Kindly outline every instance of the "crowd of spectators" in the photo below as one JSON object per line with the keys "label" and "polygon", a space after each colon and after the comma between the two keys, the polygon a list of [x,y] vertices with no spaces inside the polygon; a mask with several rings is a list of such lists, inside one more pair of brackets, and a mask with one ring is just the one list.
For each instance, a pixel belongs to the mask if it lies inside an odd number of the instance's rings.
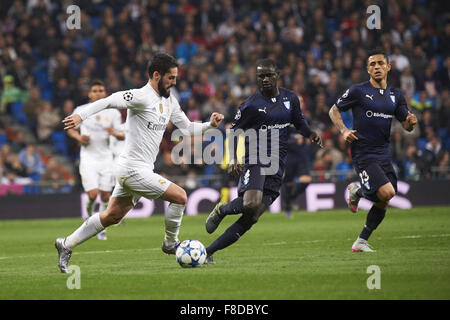
{"label": "crowd of spectators", "polygon": [[[411,109],[419,118],[419,127],[412,133],[406,133],[397,122],[392,128],[392,154],[401,179],[430,178],[436,176],[449,177],[449,127],[450,107],[449,86],[450,64],[450,17],[444,1],[418,0],[389,0],[385,1],[327,0],[252,0],[248,1],[226,0],[181,0],[177,1],[135,0],[106,1],[102,0],[3,0],[0,9],[0,96],[0,117],[15,114],[14,103],[22,102],[26,125],[38,144],[53,144],[52,133],[62,130],[60,120],[77,106],[86,102],[89,82],[95,78],[103,79],[109,92],[144,86],[147,80],[146,64],[155,52],[164,51],[176,57],[180,63],[176,94],[184,111],[192,121],[207,121],[213,111],[225,114],[225,123],[230,123],[240,103],[256,90],[254,65],[257,59],[267,57],[276,60],[281,71],[280,85],[296,92],[303,98],[302,110],[314,129],[322,133],[327,148],[319,152],[311,147],[312,168],[320,180],[330,178],[324,173],[334,170],[338,171],[337,179],[346,179],[352,170],[348,147],[328,117],[328,110],[350,85],[369,80],[365,67],[369,49],[382,46],[393,66],[388,79],[390,85],[401,89]],[[56,177],[55,173],[44,174],[50,168],[36,157],[36,147],[11,136],[1,140],[5,124],[0,129],[0,142],[2,153],[0,160],[0,176],[3,181],[19,177],[26,179],[36,172],[43,176]],[[174,166],[167,155],[173,147],[169,129],[165,136],[156,168],[163,174],[189,176],[183,183],[196,184],[195,176],[220,172],[219,166],[193,165]],[[368,30],[366,8],[375,3],[381,8],[381,29]],[[68,29],[66,22],[70,15],[65,8],[74,4],[81,8],[80,29]],[[66,156],[75,162],[79,146],[69,139]],[[351,114],[343,114],[346,124],[351,125]]]}

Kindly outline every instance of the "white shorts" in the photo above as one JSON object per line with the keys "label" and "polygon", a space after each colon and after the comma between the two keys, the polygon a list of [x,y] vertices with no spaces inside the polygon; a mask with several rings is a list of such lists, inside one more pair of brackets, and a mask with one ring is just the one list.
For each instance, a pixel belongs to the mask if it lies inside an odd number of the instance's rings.
{"label": "white shorts", "polygon": [[141,196],[151,200],[158,198],[167,190],[171,182],[165,178],[154,172],[150,169],[145,167],[141,167],[127,168],[120,165],[116,165],[115,173],[117,181],[112,194],[112,197],[121,197],[132,196],[133,205],[136,205]]}
{"label": "white shorts", "polygon": [[98,189],[104,191],[111,192],[116,182],[114,177],[113,164],[111,163],[104,163],[96,161],[81,161],[79,170],[83,187],[86,192],[94,189]]}

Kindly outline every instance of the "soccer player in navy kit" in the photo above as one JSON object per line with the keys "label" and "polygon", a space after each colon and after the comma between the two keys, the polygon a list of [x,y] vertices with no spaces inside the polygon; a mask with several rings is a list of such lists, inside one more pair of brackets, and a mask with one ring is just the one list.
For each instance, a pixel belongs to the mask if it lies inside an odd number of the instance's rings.
{"label": "soccer player in navy kit", "polygon": [[[244,101],[239,108],[234,119],[231,129],[253,130],[258,133],[265,132],[267,136],[268,153],[272,154],[278,152],[278,157],[275,164],[278,169],[274,174],[268,173],[269,168],[275,163],[265,164],[259,156],[257,161],[252,161],[252,155],[259,154],[258,150],[253,150],[252,141],[245,140],[245,154],[242,166],[237,159],[235,148],[230,150],[230,164],[228,168],[228,173],[236,177],[240,176],[238,190],[238,197],[227,204],[218,204],[207,218],[206,223],[206,229],[208,233],[213,233],[226,215],[241,214],[243,215],[206,249],[208,255],[205,263],[213,264],[212,254],[218,250],[224,249],[235,242],[256,223],[261,215],[273,202],[279,195],[285,165],[287,156],[288,128],[291,124],[304,136],[322,147],[322,141],[319,135],[311,130],[301,111],[299,99],[294,92],[277,86],[277,82],[279,78],[279,72],[274,61],[270,59],[262,59],[256,63],[256,77],[259,90]],[[271,130],[278,130],[279,142],[271,143]],[[260,138],[256,148],[262,148]]]}
{"label": "soccer player in navy kit", "polygon": [[[351,86],[337,101],[329,111],[330,118],[339,129],[347,142],[351,144],[352,162],[361,182],[361,188],[355,183],[348,185],[349,195],[348,206],[352,212],[357,212],[357,208],[360,198],[363,197],[375,203],[368,213],[365,225],[362,231],[352,247],[353,252],[373,252],[367,241],[371,234],[378,226],[384,218],[389,201],[394,197],[397,189],[397,177],[393,167],[389,147],[390,128],[393,116],[400,122],[406,131],[412,131],[418,122],[414,114],[409,113],[405,99],[399,89],[388,86],[387,77],[391,67],[385,54],[379,51],[375,51],[368,56],[367,63],[367,71],[370,76],[369,81]],[[350,109],[353,113],[353,129],[349,129],[344,125],[340,113]]]}

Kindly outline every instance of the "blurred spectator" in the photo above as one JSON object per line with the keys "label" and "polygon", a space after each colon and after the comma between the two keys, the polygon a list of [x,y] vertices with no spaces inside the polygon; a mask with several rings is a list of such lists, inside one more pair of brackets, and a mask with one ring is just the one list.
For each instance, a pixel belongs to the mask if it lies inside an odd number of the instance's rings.
{"label": "blurred spectator", "polygon": [[55,193],[61,190],[66,184],[63,180],[63,176],[58,167],[59,167],[58,163],[54,158],[50,158],[47,162],[47,166],[45,172],[42,174],[41,179],[42,183],[44,183],[43,189],[43,193]]}
{"label": "blurred spectator", "polygon": [[38,136],[39,141],[43,143],[51,143],[50,137],[52,133],[59,123],[61,119],[57,111],[52,109],[50,102],[45,102],[39,115],[38,116],[38,126],[37,130]]}
{"label": "blurred spectator", "polygon": [[25,135],[23,131],[17,131],[17,132],[12,140],[10,144],[11,152],[18,154],[21,150],[25,148],[27,144],[25,140]]}
{"label": "blurred spectator", "polygon": [[40,87],[34,87],[29,90],[29,95],[28,99],[24,102],[23,110],[27,118],[28,123],[32,131],[37,138],[37,119],[40,112],[45,102],[40,96]]}
{"label": "blurred spectator", "polygon": [[403,177],[408,180],[418,180],[420,172],[417,164],[420,160],[419,159],[419,154],[418,154],[416,145],[412,142],[407,148],[405,157],[404,157],[402,165],[403,169]]}
{"label": "blurred spectator", "polygon": [[28,174],[28,176],[33,175],[37,175],[39,176],[44,172],[45,168],[44,164],[42,163],[41,158],[34,145],[32,144],[28,144],[24,149],[20,151],[19,155],[19,159],[26,169]]}
{"label": "blurred spectator", "polygon": [[198,46],[193,40],[193,36],[192,32],[188,31],[186,31],[182,40],[177,46],[176,50],[178,61],[179,59],[180,64],[189,64],[190,60],[194,57],[198,50]]}
{"label": "blurred spectator", "polygon": [[22,90],[14,85],[14,79],[12,75],[6,75],[3,79],[3,90],[1,94],[0,107],[0,116],[2,113],[6,113],[7,109],[7,105],[14,102],[24,102],[27,98],[28,95],[27,92]]}
{"label": "blurred spectator", "polygon": [[419,111],[424,111],[424,110],[432,107],[432,102],[428,98],[426,91],[420,91],[418,101],[414,96],[410,101],[410,105]]}

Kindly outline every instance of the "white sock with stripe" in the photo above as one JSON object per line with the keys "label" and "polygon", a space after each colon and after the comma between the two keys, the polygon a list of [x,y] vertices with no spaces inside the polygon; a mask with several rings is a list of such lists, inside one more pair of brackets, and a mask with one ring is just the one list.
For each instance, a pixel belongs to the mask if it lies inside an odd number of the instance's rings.
{"label": "white sock with stripe", "polygon": [[99,213],[96,213],[87,219],[86,219],[84,223],[70,235],[66,238],[64,244],[68,250],[73,250],[73,248],[94,236],[101,231],[105,229],[100,222],[100,218]]}

